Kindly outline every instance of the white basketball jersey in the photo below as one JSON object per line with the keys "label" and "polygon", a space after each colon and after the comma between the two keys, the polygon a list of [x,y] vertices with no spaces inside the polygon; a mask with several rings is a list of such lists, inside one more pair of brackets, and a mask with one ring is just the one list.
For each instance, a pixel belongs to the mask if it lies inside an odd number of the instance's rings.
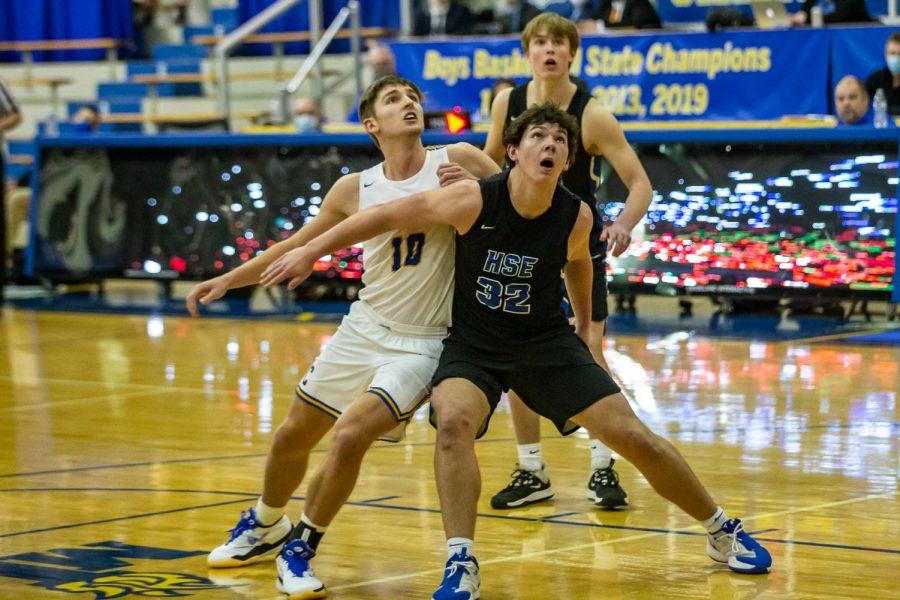
{"label": "white basketball jersey", "polygon": [[[455,253],[455,230],[446,224],[422,229],[402,229],[377,236],[363,243],[364,274],[362,280],[365,285],[358,297],[384,319],[401,325],[430,328],[447,327],[450,323]],[[424,165],[417,174],[403,181],[391,181],[384,176],[383,162],[361,173],[360,179],[359,210],[439,187],[438,166],[449,161],[446,148],[428,149]]]}

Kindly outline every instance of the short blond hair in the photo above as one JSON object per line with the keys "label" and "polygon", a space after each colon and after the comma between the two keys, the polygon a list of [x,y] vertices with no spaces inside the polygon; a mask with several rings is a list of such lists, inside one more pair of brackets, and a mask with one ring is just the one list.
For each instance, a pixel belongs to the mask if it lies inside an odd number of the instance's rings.
{"label": "short blond hair", "polygon": [[570,46],[570,50],[575,51],[579,48],[580,42],[580,38],[576,26],[572,21],[554,13],[549,13],[545,12],[532,19],[526,26],[522,33],[521,39],[523,51],[527,52],[530,42],[541,33],[545,33],[552,37],[562,37],[568,39]]}

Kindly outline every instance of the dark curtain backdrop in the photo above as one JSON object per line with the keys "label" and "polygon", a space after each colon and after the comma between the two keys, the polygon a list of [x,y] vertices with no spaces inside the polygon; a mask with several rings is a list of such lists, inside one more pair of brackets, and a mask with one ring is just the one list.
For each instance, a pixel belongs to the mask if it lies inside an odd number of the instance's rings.
{"label": "dark curtain backdrop", "polygon": [[[58,40],[108,38],[132,40],[131,0],[0,0],[0,38],[5,41]],[[105,57],[105,50],[80,50],[76,51],[56,51],[34,52],[35,61],[100,60]],[[18,53],[4,53],[0,58],[7,60],[18,60]]]}

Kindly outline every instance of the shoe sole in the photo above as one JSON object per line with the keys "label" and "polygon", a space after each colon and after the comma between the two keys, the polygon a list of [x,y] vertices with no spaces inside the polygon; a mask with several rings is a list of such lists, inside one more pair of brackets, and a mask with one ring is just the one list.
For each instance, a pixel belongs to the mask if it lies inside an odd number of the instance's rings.
{"label": "shoe sole", "polygon": [[551,488],[537,491],[524,498],[503,504],[495,504],[492,498],[491,507],[495,509],[505,509],[518,508],[535,503],[550,499],[555,495]]}
{"label": "shoe sole", "polygon": [[280,580],[276,580],[276,588],[284,594],[286,594],[289,600],[314,600],[324,598],[327,596],[327,590],[323,587],[318,590],[310,590],[295,594],[291,594],[285,590]]}
{"label": "shoe sole", "polygon": [[[733,561],[726,555],[718,552],[714,549],[707,547],[707,554],[712,560],[720,564],[727,565],[733,572],[741,574],[765,574],[770,571],[770,567],[764,567],[757,565],[744,564],[738,561]],[[731,563],[734,562],[737,566]]]}
{"label": "shoe sole", "polygon": [[274,559],[290,536],[292,529],[288,529],[287,533],[283,537],[273,544],[269,544],[267,549],[263,552],[245,559],[237,558],[232,558],[224,559],[214,562],[207,559],[207,566],[211,568],[235,568],[254,564],[266,560]]}
{"label": "shoe sole", "polygon": [[280,547],[263,554],[259,555],[246,560],[234,559],[227,559],[215,562],[207,561],[207,566],[210,568],[234,568],[252,565],[264,561],[273,560],[277,557]]}

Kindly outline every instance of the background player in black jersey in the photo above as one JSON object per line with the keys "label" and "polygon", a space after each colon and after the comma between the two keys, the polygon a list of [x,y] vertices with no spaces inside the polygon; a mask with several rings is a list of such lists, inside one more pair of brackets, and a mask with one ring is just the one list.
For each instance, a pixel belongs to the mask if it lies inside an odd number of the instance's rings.
{"label": "background player in black jersey", "polygon": [[[651,184],[637,156],[626,140],[621,127],[615,117],[583,88],[570,79],[569,70],[579,46],[579,35],[573,22],[553,13],[545,13],[530,21],[522,35],[523,49],[532,67],[533,79],[513,89],[500,92],[492,106],[492,123],[484,151],[502,167],[507,157],[502,137],[505,127],[528,107],[546,102],[555,104],[577,119],[581,132],[579,152],[574,163],[562,176],[563,184],[591,207],[594,219],[590,245],[594,268],[589,347],[596,360],[607,372],[611,372],[603,354],[607,309],[606,252],[604,240],[619,253],[628,247],[631,241],[629,224],[636,224],[646,212],[652,197]],[[491,498],[492,508],[515,508],[551,498],[554,494],[542,458],[539,416],[525,405],[513,390],[508,395],[517,442],[518,462],[509,485]],[[586,496],[604,509],[620,509],[627,507],[627,495],[620,485],[610,450],[599,440],[591,439],[591,472]],[[596,209],[597,181],[594,177],[594,159],[598,156],[605,157],[629,191],[624,210],[619,219],[603,230]]]}
{"label": "background player in black jersey", "polygon": [[[483,433],[504,389],[516,388],[529,407],[548,418],[564,433],[582,426],[633,464],[659,493],[699,521],[707,530],[707,554],[740,573],[766,573],[771,565],[771,555],[745,532],[739,519],[730,520],[710,496],[679,452],[640,421],[606,370],[597,365],[586,344],[593,269],[588,245],[592,221],[590,209],[557,182],[577,150],[577,121],[550,103],[530,108],[508,127],[503,139],[514,168],[479,182],[463,181],[438,190],[421,193],[362,211],[305,245],[282,256],[264,272],[260,283],[270,286],[289,278],[292,289],[309,275],[318,257],[392,229],[446,224],[457,230],[452,326],[433,380],[432,421],[436,424],[435,473],[449,555],[443,580],[433,600],[472,600],[479,598],[480,576],[473,550],[477,507],[481,483],[473,441]],[[576,320],[573,329],[562,310],[559,273],[562,268]],[[633,215],[621,225],[629,230],[641,215]]]}

